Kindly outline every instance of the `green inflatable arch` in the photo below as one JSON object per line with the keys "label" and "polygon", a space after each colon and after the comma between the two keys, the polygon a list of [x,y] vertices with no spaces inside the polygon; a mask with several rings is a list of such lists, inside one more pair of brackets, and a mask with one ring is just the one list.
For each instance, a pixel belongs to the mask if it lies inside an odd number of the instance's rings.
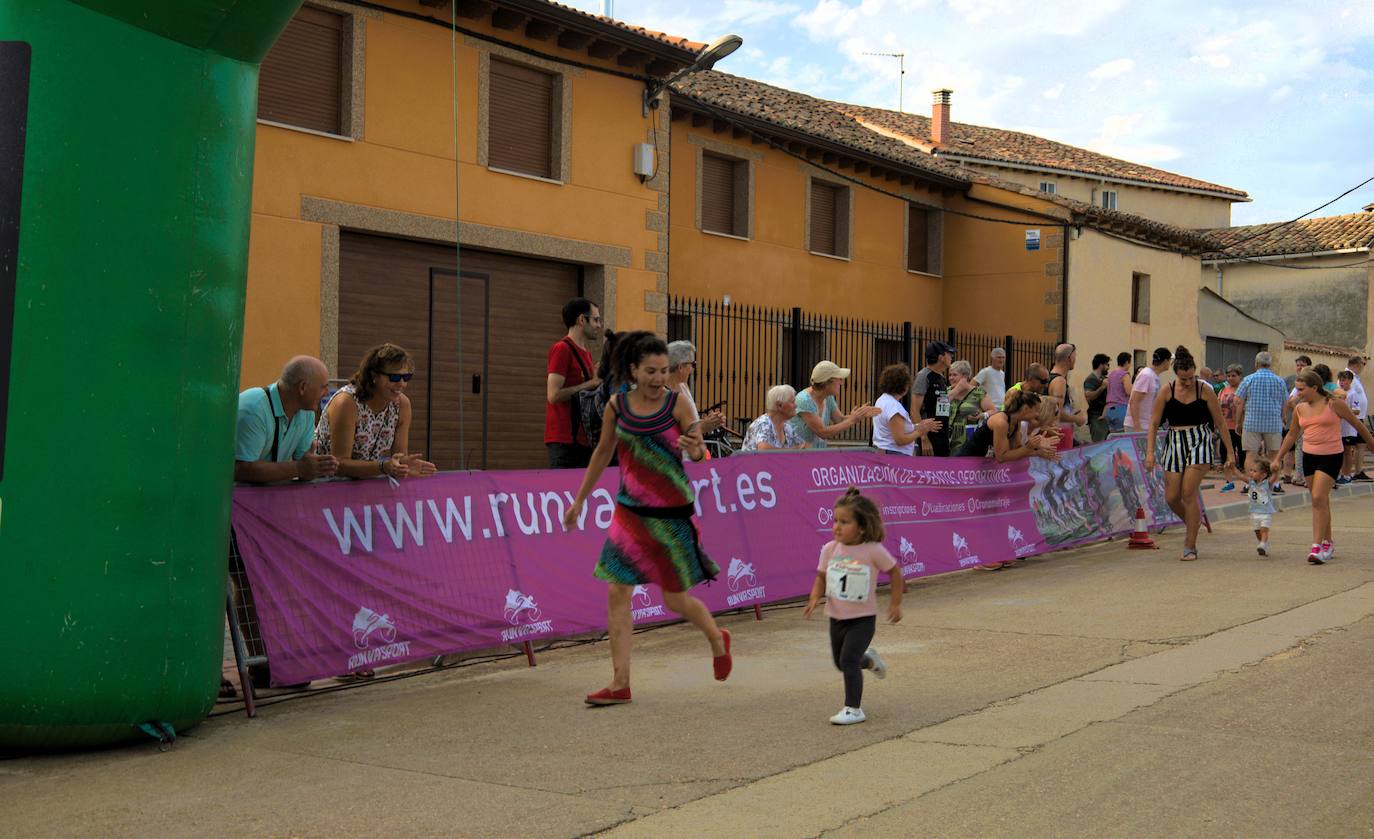
{"label": "green inflatable arch", "polygon": [[140,723],[167,724],[179,731],[202,720],[216,697],[221,658],[234,409],[240,363],[253,162],[258,64],[302,0],[3,0],[0,4],[0,461],[0,567],[5,675],[0,681],[0,746],[11,748],[81,747],[141,738]]}

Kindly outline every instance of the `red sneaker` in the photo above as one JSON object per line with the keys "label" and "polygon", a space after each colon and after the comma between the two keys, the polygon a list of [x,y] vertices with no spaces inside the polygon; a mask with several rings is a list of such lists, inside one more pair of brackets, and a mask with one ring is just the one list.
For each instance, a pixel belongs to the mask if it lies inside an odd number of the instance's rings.
{"label": "red sneaker", "polygon": [[721,629],[725,651],[724,655],[713,657],[713,667],[715,679],[719,681],[725,681],[731,673],[733,662],[731,652],[731,633],[727,630]]}
{"label": "red sneaker", "polygon": [[621,704],[631,703],[631,690],[627,688],[619,690],[612,690],[608,688],[604,688],[596,692],[587,695],[584,700],[588,705],[599,706]]}

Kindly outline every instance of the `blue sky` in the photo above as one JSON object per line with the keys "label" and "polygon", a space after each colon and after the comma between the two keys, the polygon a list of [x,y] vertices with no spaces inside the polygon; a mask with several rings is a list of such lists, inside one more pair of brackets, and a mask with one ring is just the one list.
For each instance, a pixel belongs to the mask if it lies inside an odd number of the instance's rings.
{"label": "blue sky", "polygon": [[[896,109],[897,59],[866,56],[864,52],[905,52],[905,110],[929,114],[932,88],[952,88],[954,121],[1019,130],[1247,191],[1254,202],[1233,205],[1233,224],[1285,220],[1306,212],[1374,174],[1374,0],[1268,0],[1217,3],[1109,0],[795,0],[722,0],[718,2],[616,1],[612,11],[618,19],[705,42],[729,31],[743,36],[744,46],[717,68],[821,97]],[[1373,183],[1317,214],[1353,213],[1374,200]],[[597,0],[574,0],[569,4],[596,13]]]}

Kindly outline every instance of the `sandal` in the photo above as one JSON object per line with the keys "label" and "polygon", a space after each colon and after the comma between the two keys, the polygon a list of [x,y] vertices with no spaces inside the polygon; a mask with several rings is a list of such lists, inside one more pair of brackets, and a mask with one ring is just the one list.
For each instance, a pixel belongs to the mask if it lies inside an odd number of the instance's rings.
{"label": "sandal", "polygon": [[982,564],[975,566],[975,570],[987,572],[999,571],[1011,563],[1004,563],[999,562],[995,563]]}
{"label": "sandal", "polygon": [[1184,548],[1183,554],[1180,558],[1180,561],[1194,561],[1198,559],[1198,555],[1196,549],[1192,548]]}

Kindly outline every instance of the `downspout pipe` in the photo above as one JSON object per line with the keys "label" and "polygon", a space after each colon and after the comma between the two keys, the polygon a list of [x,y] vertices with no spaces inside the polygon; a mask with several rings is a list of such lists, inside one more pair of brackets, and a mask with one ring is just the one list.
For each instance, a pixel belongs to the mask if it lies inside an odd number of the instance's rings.
{"label": "downspout pipe", "polygon": [[1069,294],[1069,274],[1070,266],[1069,247],[1075,228],[1066,224],[1063,228],[1062,262],[1060,287],[1061,295],[1061,318],[1060,343],[1067,343],[1068,328]]}

